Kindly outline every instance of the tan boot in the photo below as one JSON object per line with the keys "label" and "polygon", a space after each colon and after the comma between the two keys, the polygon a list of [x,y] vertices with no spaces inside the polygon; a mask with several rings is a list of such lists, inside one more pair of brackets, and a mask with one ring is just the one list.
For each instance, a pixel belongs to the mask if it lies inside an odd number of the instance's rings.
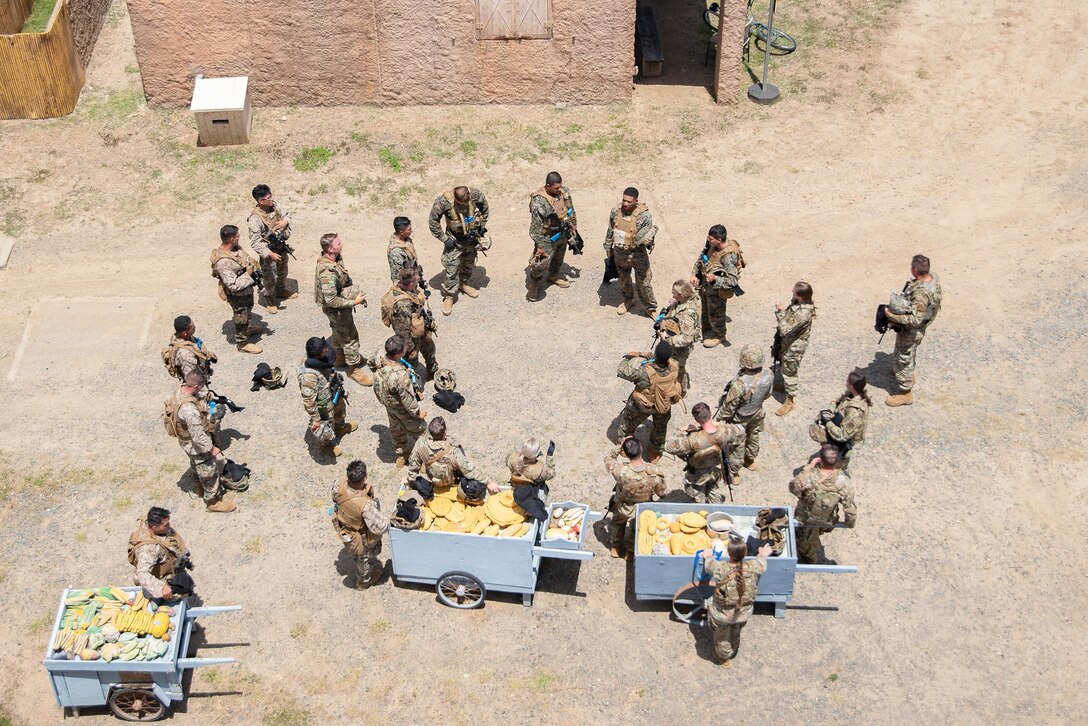
{"label": "tan boot", "polygon": [[776,409],[775,414],[778,416],[784,416],[791,412],[794,408],[794,401],[793,397],[787,397],[786,401],[781,406]]}
{"label": "tan boot", "polygon": [[906,391],[888,397],[885,401],[886,405],[892,407],[896,407],[906,405],[911,405],[914,403],[914,399],[912,391]]}
{"label": "tan boot", "polygon": [[462,283],[459,288],[461,293],[471,298],[478,298],[479,294],[478,290],[464,283]]}
{"label": "tan boot", "polygon": [[206,504],[206,511],[217,513],[227,513],[235,511],[237,507],[233,502],[226,501],[221,498],[217,498]]}
{"label": "tan boot", "polygon": [[721,339],[711,337],[709,338],[704,338],[702,342],[703,347],[708,348],[718,347],[721,343]]}
{"label": "tan boot", "polygon": [[371,374],[365,371],[361,366],[356,365],[348,367],[347,374],[348,376],[357,383],[362,386],[372,386],[373,382],[373,378]]}
{"label": "tan boot", "polygon": [[271,314],[276,314],[279,310],[278,304],[274,303],[271,303],[265,306],[266,311]]}
{"label": "tan boot", "polygon": [[618,559],[624,557],[624,553],[620,549],[616,547],[611,547],[609,551],[612,558],[616,558]]}
{"label": "tan boot", "polygon": [[398,469],[399,468],[406,466],[407,462],[406,458],[403,454],[399,454],[396,456],[395,465]]}
{"label": "tan boot", "polygon": [[252,354],[259,354],[263,352],[263,348],[257,344],[251,343],[245,343],[237,347],[240,352]]}
{"label": "tan boot", "polygon": [[453,300],[452,296],[450,297],[444,297],[442,305],[442,312],[445,317],[451,315],[453,306]]}
{"label": "tan boot", "polygon": [[341,426],[335,426],[335,433],[339,436],[350,434],[358,429],[358,421],[350,421]]}
{"label": "tan boot", "polygon": [[634,304],[625,302],[616,310],[616,314],[621,316],[630,313],[634,308]]}
{"label": "tan boot", "polygon": [[549,277],[547,281],[560,288],[570,288],[570,282],[562,278],[558,277]]}
{"label": "tan boot", "polygon": [[296,292],[291,292],[293,293],[281,295],[282,299],[289,300],[297,299],[298,297],[298,293]]}
{"label": "tan boot", "polygon": [[655,463],[661,459],[662,453],[654,446],[652,445],[648,447],[647,456],[647,460],[651,463]]}
{"label": "tan boot", "polygon": [[730,670],[733,666],[733,659],[731,658],[721,662],[720,667],[726,670]]}
{"label": "tan boot", "polygon": [[336,352],[336,357],[334,363],[334,367],[346,367],[346,360],[344,356],[342,349],[341,351]]}

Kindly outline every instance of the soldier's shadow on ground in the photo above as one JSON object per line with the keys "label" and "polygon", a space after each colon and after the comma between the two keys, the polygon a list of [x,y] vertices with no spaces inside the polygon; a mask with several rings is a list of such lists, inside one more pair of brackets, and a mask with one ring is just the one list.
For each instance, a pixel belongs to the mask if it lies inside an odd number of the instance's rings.
{"label": "soldier's shadow on ground", "polygon": [[222,451],[226,451],[234,440],[249,440],[252,436],[248,434],[243,434],[234,429],[220,429],[216,434],[216,444]]}
{"label": "soldier's shadow on ground", "polygon": [[622,303],[623,298],[617,280],[606,284],[602,283],[598,288],[599,306],[604,307],[619,307]]}
{"label": "soldier's shadow on ground", "polygon": [[307,427],[305,433],[305,441],[309,454],[315,463],[323,465],[336,465],[336,459],[330,448],[320,445],[312,431]]}
{"label": "soldier's shadow on ground", "polygon": [[[259,315],[255,313],[251,314],[250,328],[259,331],[259,337],[271,337],[274,333],[265,320]],[[221,330],[225,339],[230,343],[236,345],[240,343],[244,344],[250,339],[239,340],[235,335],[234,325],[232,319],[227,319],[222,323]]]}
{"label": "soldier's shadow on ground", "polygon": [[197,480],[190,469],[186,471],[181,475],[176,483],[177,488],[182,492],[189,495],[192,498],[196,498],[196,490]]}
{"label": "soldier's shadow on ground", "polygon": [[335,562],[335,567],[336,571],[342,578],[342,583],[345,588],[353,590],[355,565],[353,556],[342,546]]}
{"label": "soldier's shadow on ground", "polygon": [[473,270],[466,283],[480,290],[486,289],[489,285],[492,279],[488,276],[485,266],[477,265]]}
{"label": "soldier's shadow on ground", "polygon": [[395,462],[396,456],[388,426],[380,424],[373,424],[369,429],[378,436],[378,446],[375,453],[378,459],[384,463],[391,463]]}
{"label": "soldier's shadow on ground", "polygon": [[865,375],[869,385],[879,388],[890,394],[897,393],[899,389],[892,374],[893,359],[891,354],[881,351],[876,351],[872,361],[864,368],[858,368],[859,372]]}

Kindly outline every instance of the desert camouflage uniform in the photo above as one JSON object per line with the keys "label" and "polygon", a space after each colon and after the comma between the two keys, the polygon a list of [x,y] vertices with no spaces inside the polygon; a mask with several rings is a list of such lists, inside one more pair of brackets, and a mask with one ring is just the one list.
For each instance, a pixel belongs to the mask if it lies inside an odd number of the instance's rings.
{"label": "desert camouflage uniform", "polygon": [[738,565],[731,563],[727,558],[705,561],[704,571],[716,581],[708,612],[708,624],[711,630],[714,654],[719,663],[735,658],[739,649],[740,633],[753,611],[760,576],[766,571],[767,561],[764,555],[743,562],[744,594],[743,598],[738,597],[736,582]]}
{"label": "desert camouflage uniform", "polygon": [[[721,250],[711,250],[705,263],[699,259],[693,267],[692,276],[698,276],[701,268],[704,282],[698,286],[702,310],[702,330],[704,338],[716,338],[725,342],[727,333],[727,300],[734,296],[734,288],[738,287],[740,272],[744,266],[743,255],[737,242],[728,238],[725,245]],[[709,280],[710,275],[715,276],[713,281]]]}
{"label": "desert camouflage uniform", "polygon": [[134,567],[133,583],[143,589],[145,595],[150,599],[161,599],[164,587],[175,576],[177,561],[187,552],[187,546],[178,533],[171,527],[165,535],[157,535],[151,531],[145,520],[139,520],[137,530],[130,535],[129,544],[130,553],[129,558]]}
{"label": "desert camouflage uniform", "polygon": [[744,445],[746,436],[745,429],[742,425],[717,423],[717,431],[710,433],[700,429],[692,432],[686,431],[666,442],[664,451],[685,460],[684,479],[684,490],[694,502],[717,504],[725,502],[728,496],[723,477],[722,466],[722,450]]}
{"label": "desert camouflage uniform", "polygon": [[[177,410],[179,429],[178,443],[189,458],[192,471],[202,490],[205,503],[210,503],[222,496],[223,479],[220,475],[217,463],[211,452],[215,445],[212,436],[216,426],[225,414],[225,406],[215,406],[214,414],[211,410],[212,404],[201,399],[194,403],[190,401],[180,404]],[[174,393],[174,402],[180,402],[187,397],[180,387]]]}
{"label": "desert camouflage uniform", "polygon": [[389,528],[389,518],[382,512],[369,484],[363,490],[350,487],[346,476],[332,486],[331,498],[336,511],[331,521],[339,538],[353,558],[355,569],[355,588],[364,589],[370,584],[381,548],[381,537]]}
{"label": "desert camouflage uniform", "polygon": [[745,430],[744,446],[737,445],[730,448],[729,463],[732,474],[736,477],[742,466],[751,467],[757,458],[760,448],[760,435],[763,429],[764,417],[763,403],[770,394],[773,383],[773,373],[764,369],[756,371],[740,371],[737,377],[728,383],[719,401],[719,407],[715,414],[715,421],[741,425]]}
{"label": "desert camouflage uniform", "polygon": [[[441,261],[447,277],[440,287],[443,297],[452,297],[457,293],[461,285],[467,283],[475,267],[478,254],[477,246],[468,238],[468,232],[486,227],[489,215],[488,203],[482,192],[477,189],[469,188],[469,216],[475,217],[473,222],[463,218],[455,208],[452,191],[436,198],[429,216],[429,230],[435,238],[444,243],[449,236],[455,240],[454,247],[443,252]],[[446,221],[445,232],[442,227],[443,217]]]}
{"label": "desert camouflage uniform", "polygon": [[825,473],[810,462],[790,483],[789,491],[799,499],[795,511],[795,517],[800,525],[797,530],[798,561],[804,563],[818,562],[821,545],[820,535],[830,532],[839,520],[838,510],[842,509],[845,523],[848,528],[853,528],[856,523],[857,510],[849,477],[845,471],[837,468]]}
{"label": "desert camouflage uniform", "polygon": [[288,224],[282,231],[289,240],[291,234],[290,217],[277,201],[270,212],[266,213],[256,205],[247,220],[250,245],[260,258],[265,285],[265,298],[267,304],[273,304],[276,299],[286,298],[288,294],[285,287],[287,279],[289,255],[285,252],[280,254],[280,261],[274,262],[269,256],[271,250],[265,236],[271,232],[271,226],[282,219],[287,220]]}
{"label": "desert camouflage uniform", "polygon": [[928,328],[940,310],[943,293],[938,276],[931,273],[928,281],[912,280],[907,283],[904,294],[910,302],[910,312],[906,314],[899,314],[887,311],[888,321],[893,324],[896,334],[893,367],[893,373],[899,389],[904,392],[912,391],[915,381],[914,374],[917,348],[922,341]]}
{"label": "desert camouflage uniform", "polygon": [[[542,188],[531,194],[529,207],[530,215],[529,235],[534,243],[534,250],[529,263],[529,275],[531,279],[538,281],[546,275],[551,279],[559,276],[571,238],[570,234],[562,228],[561,221],[569,221],[572,225],[577,226],[577,219],[569,189],[562,185],[559,199],[552,197]],[[560,237],[555,241],[551,240],[557,233]]]}
{"label": "desert camouflage uniform", "polygon": [[[617,207],[611,211],[604,244],[605,254],[613,257],[618,271],[621,294],[625,305],[633,305],[636,292],[646,309],[652,313],[658,308],[652,285],[652,272],[650,264],[649,247],[653,242],[655,229],[651,215],[646,205],[639,202],[629,215],[624,215],[621,208]],[[631,279],[632,270],[634,274],[634,285]]]}
{"label": "desert camouflage uniform", "polygon": [[389,240],[387,251],[387,258],[390,270],[390,278],[394,284],[398,283],[401,271],[405,268],[418,266],[418,258],[413,240],[409,237],[402,240],[394,233]]}
{"label": "desert camouflage uniform", "polygon": [[667,367],[663,368],[652,361],[648,356],[643,356],[644,363],[637,365],[637,371],[628,379],[635,383],[635,388],[627,399],[617,434],[621,439],[633,434],[642,422],[651,416],[653,422],[649,445],[659,450],[665,445],[668,424],[671,418],[671,406],[665,411],[657,411],[648,401],[653,396],[655,383],[651,378],[651,372],[657,381],[656,385],[667,391],[674,383],[679,390],[678,367],[675,361],[670,360]]}
{"label": "desert camouflage uniform", "polygon": [[605,458],[605,468],[615,481],[614,496],[609,508],[611,513],[610,530],[611,547],[621,551],[633,543],[633,532],[627,534],[627,524],[634,515],[637,504],[652,501],[654,497],[660,498],[666,493],[666,485],[664,471],[658,466],[644,461],[638,464],[631,462],[622,452],[622,445],[614,448]]}
{"label": "desert camouflage uniform", "polygon": [[[345,390],[333,404],[334,393],[331,384],[331,377],[340,375],[333,369],[321,370],[309,367],[304,363],[297,367],[297,377],[304,408],[309,415],[311,424],[318,423],[319,428],[315,435],[319,443],[326,446],[331,446],[339,434],[347,428],[345,421],[347,400]],[[344,383],[341,379],[341,391]]]}
{"label": "desert camouflage uniform", "polygon": [[182,382],[191,371],[198,370],[203,374],[206,381],[210,381],[211,375],[211,364],[217,361],[217,356],[210,350],[205,347],[203,342],[200,338],[186,339],[173,335],[167,346],[173,349],[174,372]]}
{"label": "desert camouflage uniform", "polygon": [[[429,310],[426,296],[423,291],[418,289],[414,294],[401,289],[397,284],[391,288],[395,301],[392,310],[392,332],[412,342],[412,349],[409,353],[408,358],[419,376],[433,377],[438,369],[436,358],[436,346],[432,331],[425,328],[424,308]],[[421,330],[422,334],[414,334]]]}
{"label": "desert camouflage uniform", "polygon": [[798,385],[798,374],[799,366],[807,347],[815,310],[814,305],[801,303],[792,303],[782,311],[776,311],[777,329],[781,339],[781,364],[778,372],[787,395],[792,398],[796,396]]}
{"label": "desert camouflage uniform", "polygon": [[429,433],[416,441],[408,461],[408,480],[414,480],[421,472],[436,488],[441,487],[457,486],[462,475],[468,478],[475,478],[475,465],[468,460],[463,448],[448,435],[442,440],[435,440]]}
{"label": "desert camouflage uniform", "polygon": [[425,427],[425,423],[419,416],[419,396],[422,392],[422,383],[410,365],[383,356],[378,360],[374,376],[373,390],[377,399],[386,408],[390,433],[397,456],[407,458]]}
{"label": "desert camouflage uniform", "polygon": [[357,292],[341,258],[332,263],[324,254],[317,259],[315,274],[315,302],[320,305],[329,321],[331,332],[329,342],[338,354],[342,355],[348,366],[360,366],[363,362],[360,353],[359,335],[354,319],[354,299]]}
{"label": "desert camouflage uniform", "polygon": [[213,252],[213,268],[226,295],[226,299],[232,310],[236,344],[241,345],[245,344],[249,336],[251,314],[254,303],[254,288],[255,284],[252,274],[254,263],[245,251],[240,249],[232,253],[226,253],[217,247]]}
{"label": "desert camouflage uniform", "polygon": [[[841,450],[846,444],[850,444],[850,449],[844,453],[841,464],[844,469],[848,468],[854,454],[864,441],[870,404],[866,398],[861,396],[853,396],[845,393],[831,404],[831,409],[835,414],[833,418],[822,424],[827,442],[839,445]],[[841,416],[837,424],[835,419]]]}
{"label": "desert camouflage uniform", "polygon": [[510,471],[509,481],[513,488],[542,481],[546,482],[552,480],[555,475],[555,466],[554,455],[543,454],[534,461],[529,463],[524,463],[519,449],[507,456],[506,464]]}
{"label": "desert camouflage uniform", "polygon": [[686,365],[695,344],[701,337],[700,313],[698,298],[694,298],[679,303],[671,302],[666,308],[662,320],[663,324],[670,318],[675,319],[675,325],[679,327],[679,333],[669,333],[665,339],[672,345],[672,360],[677,363],[680,383],[685,396],[690,387],[690,378],[686,371]]}

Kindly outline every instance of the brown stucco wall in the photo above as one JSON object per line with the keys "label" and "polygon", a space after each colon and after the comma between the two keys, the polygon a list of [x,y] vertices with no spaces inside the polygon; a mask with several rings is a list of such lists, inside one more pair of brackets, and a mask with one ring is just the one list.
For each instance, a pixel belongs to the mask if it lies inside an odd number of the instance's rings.
{"label": "brown stucco wall", "polygon": [[413,104],[444,103],[608,103],[630,99],[635,0],[552,0],[553,39],[549,40],[475,40],[475,0],[300,0],[283,3],[257,2],[253,0],[127,0],[148,103],[160,106],[188,105],[195,76],[249,75],[254,103],[261,105],[338,105],[362,103]]}
{"label": "brown stucco wall", "polygon": [[[73,39],[82,64],[86,68],[90,62],[94,47],[109,8],[110,0],[68,0],[73,32]],[[125,0],[113,0],[118,3]]]}

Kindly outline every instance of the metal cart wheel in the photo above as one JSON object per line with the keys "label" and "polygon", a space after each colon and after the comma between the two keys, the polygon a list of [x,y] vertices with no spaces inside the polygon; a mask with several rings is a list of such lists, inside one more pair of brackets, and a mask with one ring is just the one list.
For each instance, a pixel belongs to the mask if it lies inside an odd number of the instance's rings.
{"label": "metal cart wheel", "polygon": [[677,619],[685,623],[700,623],[706,620],[706,608],[705,604],[706,598],[711,596],[714,588],[706,584],[699,585],[689,583],[678,589],[672,600],[672,612]]}
{"label": "metal cart wheel", "polygon": [[480,606],[486,597],[486,588],[479,579],[469,573],[454,571],[441,575],[436,584],[436,592],[440,601],[445,605],[458,609],[471,609]]}
{"label": "metal cart wheel", "polygon": [[166,708],[154,695],[151,691],[140,689],[119,689],[112,692],[108,701],[108,705],[114,715],[120,720],[132,722],[150,722],[158,720],[166,714]]}

